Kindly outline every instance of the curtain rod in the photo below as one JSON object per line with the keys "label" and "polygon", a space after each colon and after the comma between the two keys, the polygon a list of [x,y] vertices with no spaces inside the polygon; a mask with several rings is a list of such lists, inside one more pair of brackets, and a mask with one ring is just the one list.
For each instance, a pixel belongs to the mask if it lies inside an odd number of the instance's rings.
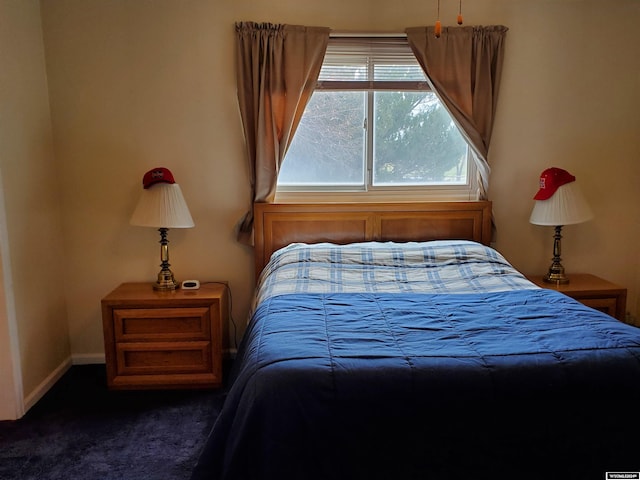
{"label": "curtain rod", "polygon": [[382,38],[387,37],[392,37],[396,38],[401,37],[406,37],[406,33],[402,32],[380,32],[354,31],[334,30],[330,30],[330,37],[338,37],[342,38],[349,37],[378,37]]}

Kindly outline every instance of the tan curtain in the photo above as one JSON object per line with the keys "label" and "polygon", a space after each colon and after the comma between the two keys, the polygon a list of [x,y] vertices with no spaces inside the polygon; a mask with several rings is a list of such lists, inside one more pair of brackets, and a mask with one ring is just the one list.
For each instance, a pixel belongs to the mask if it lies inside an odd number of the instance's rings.
{"label": "tan curtain", "polygon": [[507,28],[503,26],[470,26],[468,27],[443,27],[441,37],[436,39],[433,27],[415,27],[406,29],[408,41],[423,69],[434,91],[449,111],[469,143],[471,148],[473,158],[477,165],[480,177],[480,199],[486,199],[490,169],[487,159],[497,100],[504,53],[504,44]]}
{"label": "tan curtain", "polygon": [[251,209],[242,220],[238,233],[238,240],[246,244],[253,244],[253,202],[272,202],[275,195],[277,177],[281,163],[317,81],[329,38],[330,28],[270,24],[266,23],[241,22],[236,24],[238,97],[250,167],[252,194]]}

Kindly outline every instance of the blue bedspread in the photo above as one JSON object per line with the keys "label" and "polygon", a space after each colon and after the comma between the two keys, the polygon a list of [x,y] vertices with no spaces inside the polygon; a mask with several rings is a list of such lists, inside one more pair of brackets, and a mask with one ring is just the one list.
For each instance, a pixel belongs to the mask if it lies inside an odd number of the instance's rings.
{"label": "blue bedspread", "polygon": [[467,294],[437,294],[339,293],[282,295],[269,298],[259,305],[248,328],[236,360],[235,380],[192,478],[225,480],[310,479],[604,478],[604,471],[640,470],[640,450],[636,448],[640,424],[640,329],[628,326],[556,292],[541,289]]}

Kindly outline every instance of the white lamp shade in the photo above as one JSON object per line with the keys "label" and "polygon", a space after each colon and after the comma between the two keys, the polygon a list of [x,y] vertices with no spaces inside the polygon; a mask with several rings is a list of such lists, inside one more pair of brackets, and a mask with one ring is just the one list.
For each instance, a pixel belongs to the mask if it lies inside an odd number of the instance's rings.
{"label": "white lamp shade", "polygon": [[561,226],[581,223],[589,220],[594,216],[576,182],[574,181],[559,187],[553,195],[547,200],[536,200],[533,210],[530,217],[530,223],[538,225],[551,226]]}
{"label": "white lamp shade", "polygon": [[187,205],[178,184],[159,183],[143,190],[135,210],[130,220],[130,224],[140,226],[162,228],[190,228],[195,226]]}

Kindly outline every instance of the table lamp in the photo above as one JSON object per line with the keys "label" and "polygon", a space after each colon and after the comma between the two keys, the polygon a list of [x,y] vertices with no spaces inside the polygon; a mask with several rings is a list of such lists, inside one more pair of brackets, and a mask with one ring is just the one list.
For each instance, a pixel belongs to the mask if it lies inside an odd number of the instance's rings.
{"label": "table lamp", "polygon": [[590,220],[593,216],[591,211],[576,182],[575,177],[565,170],[553,167],[543,171],[540,177],[540,188],[534,197],[536,201],[530,217],[530,223],[545,226],[554,226],[555,230],[552,263],[547,274],[542,278],[546,283],[567,284],[569,280],[561,263],[561,234],[562,226],[581,223]]}
{"label": "table lamp", "polygon": [[143,191],[130,221],[131,225],[159,228],[161,249],[160,253],[161,261],[161,269],[153,288],[162,291],[175,290],[179,285],[170,269],[167,233],[170,228],[190,228],[195,226],[181,191],[180,186],[176,183],[172,174],[167,168],[157,167],[145,173],[143,180]]}

